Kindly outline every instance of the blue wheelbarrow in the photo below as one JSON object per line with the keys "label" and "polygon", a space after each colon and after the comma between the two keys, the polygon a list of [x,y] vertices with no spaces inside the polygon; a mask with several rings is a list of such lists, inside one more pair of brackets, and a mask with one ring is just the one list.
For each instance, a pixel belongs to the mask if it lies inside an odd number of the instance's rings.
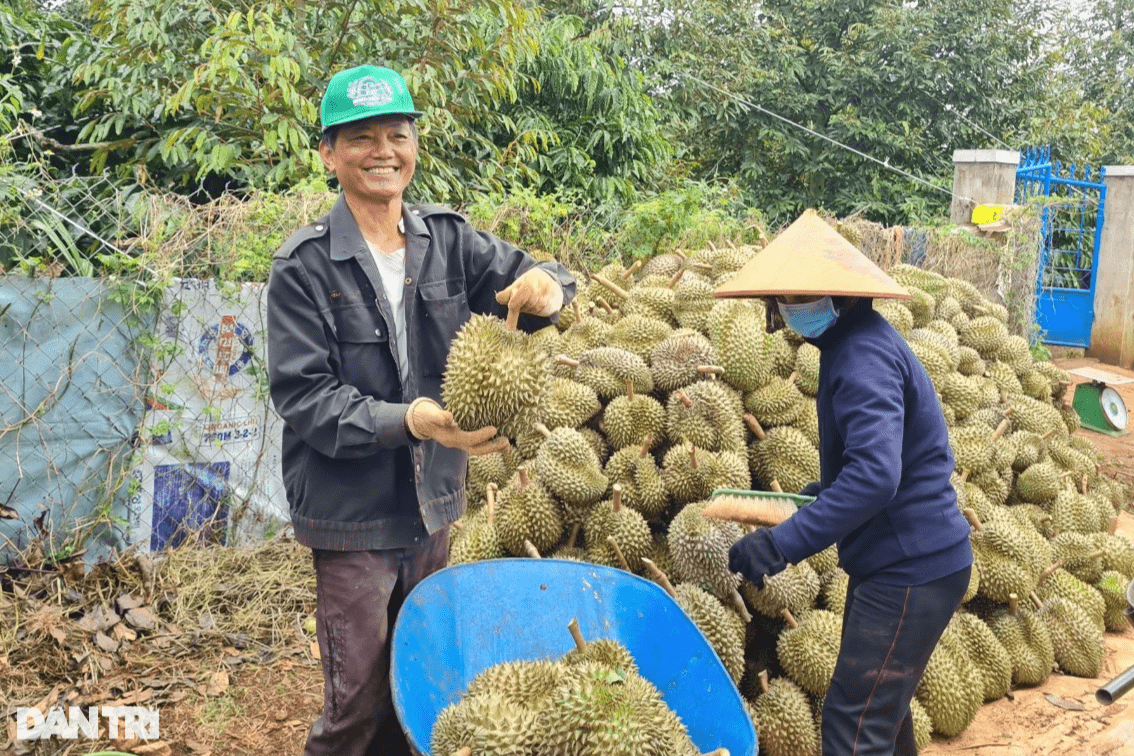
{"label": "blue wheelbarrow", "polygon": [[552,559],[500,559],[448,567],[426,578],[408,595],[395,624],[392,643],[391,677],[394,708],[411,746],[420,754],[429,754],[432,728],[442,709],[458,700],[474,677],[488,667],[506,661],[559,658],[575,647],[568,625],[575,618],[585,639],[613,638],[623,644],[634,657],[641,674],[653,683],[686,726],[693,742],[705,753],[724,747],[731,756],[757,756],[757,737],[737,689],[710,644],[676,602],[656,584],[622,570],[586,563]]}

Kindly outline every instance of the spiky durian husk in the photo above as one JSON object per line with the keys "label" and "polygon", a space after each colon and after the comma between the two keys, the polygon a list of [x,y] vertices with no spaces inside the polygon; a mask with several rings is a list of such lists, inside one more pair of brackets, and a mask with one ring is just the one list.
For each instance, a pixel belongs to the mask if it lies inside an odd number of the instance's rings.
{"label": "spiky durian husk", "polygon": [[620,504],[616,510],[612,499],[599,503],[591,509],[584,522],[583,529],[586,541],[587,560],[610,566],[620,566],[615,547],[606,539],[613,538],[631,571],[636,571],[642,568],[641,559],[646,556],[652,545],[652,536],[648,524],[639,512]]}
{"label": "spiky durian husk", "polygon": [[820,733],[811,711],[810,703],[806,694],[793,682],[785,678],[777,678],[770,681],[767,691],[760,694],[752,704],[751,716],[759,734],[761,750],[772,756],[819,756],[821,749]]}
{"label": "spiky durian husk", "polygon": [[764,578],[764,586],[761,590],[749,581],[742,581],[741,590],[749,605],[758,612],[768,617],[780,617],[785,608],[794,614],[801,614],[813,604],[820,591],[820,582],[818,576],[806,561],[789,566],[778,574]]}
{"label": "spiky durian husk", "polygon": [[593,389],[584,384],[561,377],[554,377],[550,381],[539,401],[537,412],[538,419],[551,430],[560,427],[577,428],[598,414],[602,409],[602,405]]}
{"label": "spiky durian husk", "polygon": [[819,696],[826,695],[835,667],[841,643],[842,615],[828,610],[814,609],[804,613],[798,619],[798,628],[789,627],[782,631],[777,642],[777,655],[787,675],[809,693]]}
{"label": "spiky durian husk", "polygon": [[529,756],[540,743],[542,726],[540,719],[534,712],[516,704],[499,694],[490,692],[473,697],[467,697],[442,711],[432,731],[431,746],[433,753],[453,753],[465,746],[471,747],[474,753],[490,753],[502,756]]}
{"label": "spiky durian husk", "polygon": [[988,620],[988,625],[1009,654],[1013,667],[1013,684],[1025,686],[1039,685],[1049,676],[1054,662],[1054,652],[1050,632],[1046,624],[1029,609],[1020,606],[1014,614],[1008,609],[995,610]]}
{"label": "spiky durian husk", "polygon": [[667,322],[641,314],[628,314],[623,317],[613,326],[609,342],[611,346],[620,347],[637,355],[644,361],[648,361],[654,348],[673,333],[673,329]]}
{"label": "spiky durian husk", "polygon": [[489,426],[501,427],[523,410],[535,407],[548,381],[548,355],[534,345],[529,335],[519,331],[509,331],[501,319],[491,316],[475,314],[458,332],[450,347],[441,393],[443,402],[461,428],[470,431]]}
{"label": "spiky durian husk", "polygon": [[497,527],[502,545],[513,556],[526,556],[525,540],[531,542],[539,552],[543,553],[554,549],[562,539],[564,530],[564,516],[562,505],[557,502],[538,479],[529,479],[525,485],[517,475],[505,488],[501,489],[498,502]]}
{"label": "spiky durian husk", "polygon": [[746,393],[743,399],[745,409],[752,413],[766,429],[775,426],[792,424],[796,419],[800,410],[803,406],[803,396],[793,382],[783,378],[773,378],[760,388]]}
{"label": "spiky durian husk", "polygon": [[676,443],[686,441],[709,451],[739,451],[744,449],[747,433],[743,420],[743,406],[738,392],[719,381],[702,381],[686,387],[670,395],[666,408],[666,427],[669,438]]}
{"label": "spiky durian husk", "polygon": [[951,622],[961,641],[975,665],[982,681],[983,701],[995,701],[1004,696],[1011,686],[1012,680],[1012,661],[1007,651],[986,623],[974,614],[962,611],[955,614]]}
{"label": "spiky durian husk", "polygon": [[983,701],[984,684],[957,631],[947,628],[933,651],[917,690],[916,696],[932,720],[933,730],[951,738],[964,731],[972,721]]}
{"label": "spiky durian husk", "polygon": [[471,697],[487,693],[495,693],[518,705],[537,711],[543,707],[562,681],[565,671],[561,663],[546,661],[513,661],[496,664],[475,675],[464,696]]}
{"label": "spiky durian husk", "polygon": [[1101,629],[1097,628],[1078,605],[1068,599],[1053,597],[1044,601],[1038,612],[1039,617],[1046,623],[1051,635],[1055,659],[1063,673],[1079,677],[1096,678],[1101,672],[1106,650]]}
{"label": "spiky durian husk", "polygon": [[667,392],[672,392],[707,377],[698,371],[699,367],[717,365],[717,354],[709,340],[700,332],[689,330],[682,330],[672,334],[654,346],[649,356],[650,368],[656,390]]}
{"label": "spiky durian husk", "polygon": [[608,487],[608,480],[604,474],[598,457],[589,443],[579,432],[568,428],[560,428],[552,431],[539,448],[536,458],[536,466],[540,479],[551,494],[566,503],[577,506],[589,505],[601,499]]}
{"label": "spiky durian husk", "polygon": [[611,445],[616,449],[640,445],[648,436],[651,440],[651,448],[657,447],[666,436],[666,410],[653,396],[636,394],[632,397],[628,395],[617,396],[609,402],[602,415],[602,427]]}
{"label": "spiky durian husk", "polygon": [[719,657],[735,683],[739,684],[744,672],[744,658],[745,624],[739,615],[727,608],[715,597],[698,586],[688,582],[678,584],[675,589],[677,602],[702,632]]}
{"label": "spiky durian husk", "polygon": [[702,514],[708,502],[702,501],[686,505],[673,519],[669,528],[667,540],[677,576],[682,582],[689,582],[704,588],[719,598],[728,598],[740,583],[740,577],[728,569],[728,550],[743,534],[741,527],[734,523],[709,519]]}
{"label": "spiky durian husk", "polygon": [[621,484],[623,504],[636,510],[648,519],[656,518],[662,514],[668,505],[669,500],[661,470],[657,465],[652,455],[648,453],[643,454],[640,447],[626,447],[614,453],[606,465],[605,472],[611,484]]}
{"label": "spiky durian husk", "polygon": [[763,488],[770,489],[773,480],[777,481],[784,492],[797,492],[809,483],[818,480],[820,475],[819,452],[803,432],[792,426],[779,426],[768,429],[764,440],[756,440],[749,446],[748,461],[754,477]]}
{"label": "spiky durian husk", "polygon": [[720,365],[725,368],[721,378],[738,390],[751,391],[765,384],[771,377],[773,365],[770,358],[771,338],[765,331],[765,318],[762,306],[743,300],[721,300],[714,307],[710,315],[710,337]]}

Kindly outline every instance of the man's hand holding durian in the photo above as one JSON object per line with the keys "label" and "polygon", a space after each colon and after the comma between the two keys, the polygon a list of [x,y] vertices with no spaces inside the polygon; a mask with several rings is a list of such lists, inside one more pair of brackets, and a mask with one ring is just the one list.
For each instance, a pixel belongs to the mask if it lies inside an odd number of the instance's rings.
{"label": "man's hand holding durian", "polygon": [[509,327],[514,329],[519,313],[527,313],[543,317],[548,317],[559,311],[563,305],[563,291],[558,281],[548,272],[540,268],[532,268],[520,276],[510,285],[495,295],[499,304],[506,305],[509,311],[507,320]]}
{"label": "man's hand holding durian", "polygon": [[480,455],[503,451],[508,446],[508,440],[502,437],[493,439],[497,431],[495,427],[490,426],[473,431],[464,431],[458,426],[451,413],[443,408],[434,400],[423,397],[412,402],[406,413],[405,426],[414,437],[421,440],[432,439],[446,447],[464,449],[471,455]]}

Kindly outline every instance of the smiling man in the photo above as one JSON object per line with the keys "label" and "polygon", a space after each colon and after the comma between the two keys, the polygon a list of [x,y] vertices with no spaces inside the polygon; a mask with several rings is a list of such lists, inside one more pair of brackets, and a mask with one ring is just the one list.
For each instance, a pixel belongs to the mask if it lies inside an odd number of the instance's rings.
{"label": "smiling man", "polygon": [[440,389],[451,340],[472,314],[523,313],[518,325],[528,331],[547,325],[575,293],[575,281],[557,262],[539,263],[515,246],[472,228],[460,215],[444,207],[405,204],[402,197],[415,172],[418,149],[417,112],[404,79],[389,67],[361,66],[338,73],[329,82],[319,110],[323,131],[318,150],[325,168],[337,178],[343,194],[328,214],[297,232],[276,252],[268,288],[268,357],[272,402],[284,421],[282,469],[296,539],[312,549],[317,583],[317,633],[324,674],[324,710],[308,736],[306,754],[343,756],[410,753],[392,710],[389,677],[389,635],[402,600],[418,582],[447,563],[448,525],[464,513],[467,455],[493,452],[508,444],[491,428],[463,431],[440,404]]}

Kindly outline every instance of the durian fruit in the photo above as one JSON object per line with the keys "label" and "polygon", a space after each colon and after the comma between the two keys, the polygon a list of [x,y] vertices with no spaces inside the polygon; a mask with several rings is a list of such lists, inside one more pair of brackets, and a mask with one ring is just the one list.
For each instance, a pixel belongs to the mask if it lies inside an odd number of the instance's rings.
{"label": "durian fruit", "polygon": [[933,724],[933,730],[947,737],[953,737],[964,731],[972,721],[983,702],[984,682],[968,652],[958,631],[950,624],[945,630],[932,653],[916,692],[917,699],[925,709]]}
{"label": "durian fruit", "polygon": [[982,681],[983,700],[987,702],[999,699],[1007,693],[1012,683],[1012,660],[1003,645],[985,622],[974,614],[962,611],[955,614],[950,624],[954,626],[960,640],[974,664]]}
{"label": "durian fruit", "polygon": [[1062,568],[1063,560],[1058,560],[1042,572],[1034,594],[1042,601],[1057,597],[1068,600],[1077,605],[1100,632],[1105,629],[1104,617],[1107,607],[1103,597],[1096,589],[1080,580]]}
{"label": "durian fruit", "polygon": [[586,641],[579,628],[577,619],[573,619],[568,625],[568,629],[571,633],[576,646],[562,658],[561,664],[567,667],[579,665],[597,664],[627,674],[638,674],[639,670],[637,664],[629,650],[616,640],[608,638]]}
{"label": "durian fruit", "polygon": [[681,255],[673,252],[667,252],[654,255],[647,260],[640,273],[643,277],[653,275],[671,277],[683,268],[686,259]]}
{"label": "durian fruit", "polygon": [[887,320],[899,334],[906,338],[912,329],[914,322],[912,313],[908,308],[890,299],[875,300],[872,307]]}
{"label": "durian fruit", "polygon": [[899,304],[908,308],[913,316],[914,329],[924,327],[933,317],[936,306],[936,301],[929,293],[915,286],[905,286],[912,297],[908,299],[898,300]]}
{"label": "durian fruit", "polygon": [[1078,480],[1084,476],[1091,480],[1098,475],[1098,465],[1097,460],[1074,446],[1068,440],[1053,438],[1048,443],[1048,452],[1053,462],[1063,469],[1071,473]]}
{"label": "durian fruit", "polygon": [[772,378],[766,384],[755,390],[744,394],[744,408],[755,417],[764,428],[792,424],[796,420],[803,405],[803,396],[795,384],[795,377],[793,373],[787,378]]}
{"label": "durian fruit", "polygon": [[785,678],[777,678],[769,682],[766,669],[759,674],[759,681],[762,692],[752,704],[752,718],[758,732],[761,751],[769,756],[819,756],[821,752],[821,741],[819,729],[812,713],[809,698],[796,684]]}
{"label": "durian fruit", "polygon": [[655,389],[665,392],[671,392],[708,377],[710,367],[717,365],[716,352],[708,338],[699,332],[685,329],[675,332],[655,345],[648,356],[648,360]]}
{"label": "durian fruit", "polygon": [[1101,564],[1102,571],[1115,571],[1125,575],[1134,575],[1134,543],[1123,537],[1114,534],[1113,529],[1117,522],[1113,520],[1109,523],[1111,530],[1094,534],[1090,538],[1090,543],[1095,551],[1102,551]]}
{"label": "durian fruit", "polygon": [[1049,462],[1036,462],[1022,471],[1016,481],[1016,494],[1024,501],[1048,506],[1058,495],[1062,488],[1062,472],[1053,464]]}
{"label": "durian fruit", "polygon": [[823,584],[821,593],[825,608],[841,617],[844,613],[849,585],[849,575],[840,568]]}
{"label": "durian fruit", "polygon": [[650,577],[661,585],[677,602],[706,638],[722,662],[726,670],[735,683],[740,684],[744,671],[744,652],[746,632],[745,621],[735,612],[725,607],[716,597],[694,584],[685,581],[675,587],[652,560],[643,559],[643,563]]}
{"label": "durian fruit", "polygon": [[916,749],[920,752],[926,748],[930,743],[932,739],[932,720],[916,697],[910,701],[910,706]]}
{"label": "durian fruit", "polygon": [[612,453],[613,449],[603,434],[591,427],[584,426],[578,429],[578,431],[588,443],[596,455],[601,465],[605,465]]}
{"label": "durian fruit", "polygon": [[568,537],[566,541],[556,549],[546,556],[548,558],[582,562],[586,560],[585,550],[581,547],[577,546],[578,539],[582,526],[582,521],[580,520],[573,523],[570,528]]}
{"label": "durian fruit", "polygon": [[916,341],[909,344],[911,351],[917,358],[935,386],[939,386],[952,371],[949,361],[942,353],[927,342],[921,341]]}
{"label": "durian fruit", "polygon": [[636,391],[645,394],[653,391],[653,381],[648,367],[642,359],[631,352],[615,347],[597,347],[583,352],[576,361],[561,355],[556,359],[559,364],[573,369],[573,379],[592,387],[601,400],[608,400],[626,391],[627,380],[631,380]]}
{"label": "durian fruit", "polygon": [[1053,521],[1053,526],[1057,532],[1075,532],[1087,534],[1100,531],[1100,518],[1096,507],[1091,499],[1070,488],[1066,488],[1057,494],[1056,498],[1050,503],[1048,509]]}
{"label": "durian fruit", "polygon": [[1103,618],[1105,630],[1109,632],[1122,632],[1129,627],[1129,621],[1127,613],[1128,605],[1126,598],[1126,591],[1131,582],[1131,578],[1124,574],[1113,570],[1104,570],[1094,587],[1104,602],[1104,613]]}
{"label": "durian fruit", "polygon": [[965,279],[950,277],[946,281],[946,286],[950,295],[957,299],[966,313],[975,312],[975,308],[983,303],[985,299],[975,285]]}
{"label": "durian fruit", "polygon": [[958,372],[968,376],[980,375],[984,375],[987,369],[987,365],[978,352],[970,347],[966,346],[959,346],[958,350],[959,354],[959,361],[957,367]]}
{"label": "durian fruit", "polygon": [[715,282],[722,283],[731,278],[749,261],[758,253],[760,248],[752,245],[743,245],[722,251],[712,260],[712,277]]}
{"label": "durian fruit", "polygon": [[706,278],[686,273],[674,290],[674,315],[681,327],[696,330],[708,334],[709,314],[714,304],[713,285]]}
{"label": "durian fruit", "polygon": [[[956,371],[960,361],[960,351],[956,333],[949,324],[939,321],[931,321],[926,327],[916,328],[911,331],[907,340],[911,345],[915,343],[924,343],[935,349],[943,356],[950,371]],[[930,327],[934,323],[941,323],[936,327]],[[941,328],[948,329],[944,334]]]}
{"label": "durian fruit", "polygon": [[764,431],[752,415],[748,415],[750,427],[756,436],[756,440],[749,446],[748,461],[754,478],[765,488],[771,490],[773,481],[777,481],[782,490],[796,493],[809,483],[820,478],[819,452],[803,432],[792,426],[777,426]]}
{"label": "durian fruit", "polygon": [[793,426],[803,432],[812,445],[818,448],[820,444],[819,433],[819,426],[817,410],[817,402],[814,398],[808,397],[804,397],[802,405]]}
{"label": "durian fruit", "polygon": [[821,354],[819,349],[811,344],[805,343],[797,348],[796,355],[795,370],[798,374],[797,386],[802,393],[810,397],[814,397],[818,394],[820,358]]}
{"label": "durian fruit", "polygon": [[492,693],[503,697],[510,702],[533,711],[542,709],[561,682],[565,671],[561,662],[542,661],[512,661],[496,664],[478,673],[469,684],[464,697],[472,697]]}
{"label": "durian fruit", "polygon": [[496,484],[497,488],[505,486],[515,472],[518,462],[515,449],[510,442],[508,447],[502,452],[494,452],[490,454],[470,456],[466,486],[469,512],[477,511],[486,501],[485,493],[489,483]]}
{"label": "durian fruit", "polygon": [[988,625],[1007,651],[1013,666],[1013,683],[1022,686],[1035,686],[1043,683],[1051,672],[1055,657],[1051,635],[1047,625],[1032,611],[1019,605],[1016,594],[1010,594],[1007,609],[996,610],[988,619]]}
{"label": "durian fruit", "polygon": [[[586,351],[609,343],[612,326],[600,318],[584,313],[573,325],[562,333],[559,342],[560,350],[559,354],[565,354],[570,357],[577,358]],[[556,367],[556,372],[560,375],[567,376],[565,368]]]}
{"label": "durian fruit", "polygon": [[583,318],[590,303],[588,292],[588,286],[585,282],[586,276],[576,271],[571,272],[578,283],[575,297],[572,299],[571,306],[563,308],[559,314],[558,321],[554,324],[561,335],[577,322]]}
{"label": "durian fruit", "polygon": [[614,453],[608,461],[604,471],[611,484],[617,484],[621,486],[624,504],[640,513],[647,519],[655,519],[663,513],[670,502],[661,471],[649,451],[653,443],[652,437],[646,437],[638,447],[628,446]]}
{"label": "durian fruit", "polygon": [[1027,370],[1020,378],[1021,389],[1024,394],[1041,401],[1048,402],[1052,402],[1052,387],[1050,382],[1045,375],[1038,371],[1034,370]]}
{"label": "durian fruit", "polygon": [[800,563],[788,566],[776,575],[765,577],[763,588],[758,588],[752,583],[746,580],[741,582],[741,593],[751,607],[761,614],[768,617],[781,617],[785,609],[794,614],[801,614],[813,605],[820,592],[820,582],[818,576],[805,560]]}
{"label": "durian fruit", "polygon": [[1008,438],[1015,452],[1015,457],[1012,463],[1013,470],[1021,473],[1031,466],[1044,460],[1046,453],[1046,441],[1042,436],[1028,431],[1017,431],[1010,434]]}
{"label": "durian fruit", "polygon": [[687,441],[702,449],[710,451],[730,451],[739,452],[744,450],[747,433],[742,419],[743,407],[739,394],[721,381],[712,380],[699,382],[678,390],[671,394],[666,407],[666,427],[669,438],[676,443]]}
{"label": "durian fruit", "polygon": [[1021,336],[1012,334],[1002,340],[994,356],[1003,363],[1008,365],[1016,371],[1017,375],[1021,376],[1030,371],[1033,361],[1028,341]]}
{"label": "durian fruit", "polygon": [[545,739],[537,752],[568,756],[586,756],[599,753],[611,756],[666,756],[691,753],[688,735],[680,721],[666,705],[659,692],[649,681],[637,674],[624,674],[605,665],[592,662],[571,666],[565,679],[543,711]]}
{"label": "durian fruit", "polygon": [[538,420],[550,429],[561,427],[578,428],[602,411],[602,405],[593,389],[586,385],[563,377],[552,377],[540,400],[537,411]]}
{"label": "durian fruit", "polygon": [[490,426],[497,427],[504,435],[514,436],[514,432],[506,432],[518,416],[527,416],[536,406],[548,381],[548,357],[533,344],[531,337],[524,332],[508,329],[504,321],[494,316],[475,314],[461,328],[451,344],[441,389],[442,402],[463,430],[471,431]]}
{"label": "durian fruit", "polygon": [[941,292],[935,296],[937,303],[934,315],[935,319],[949,321],[959,313],[964,311],[959,301],[949,293],[946,287]]}
{"label": "durian fruit", "polygon": [[525,541],[529,542],[541,553],[554,549],[562,539],[564,528],[564,516],[562,505],[555,500],[538,478],[531,478],[526,467],[520,467],[514,477],[500,493],[499,510],[497,517],[497,528],[502,545],[513,557],[526,555]]}
{"label": "durian fruit", "polygon": [[666,409],[652,396],[635,393],[633,381],[627,381],[626,394],[613,398],[608,404],[602,415],[602,428],[608,440],[615,449],[639,445],[648,437],[655,447],[665,434],[667,419]]}
{"label": "durian fruit", "polygon": [[1095,538],[1085,534],[1070,531],[1057,533],[1051,541],[1054,559],[1063,560],[1063,568],[1085,583],[1093,584],[1099,580],[1104,569],[1105,550],[1097,548]]}
{"label": "durian fruit", "polygon": [[781,378],[788,379],[794,371],[796,344],[791,341],[792,329],[785,328],[777,331],[770,336],[768,353],[771,359],[772,376]]}
{"label": "durian fruit", "polygon": [[786,674],[807,692],[817,696],[825,696],[833,676],[841,643],[842,627],[842,615],[828,610],[814,609],[803,613],[797,621],[790,611],[784,614],[789,626],[780,633],[776,647],[778,659]]}
{"label": "durian fruit", "polygon": [[992,432],[982,425],[976,426],[967,424],[948,428],[949,443],[953,453],[957,470],[973,473],[979,473],[992,466]]}
{"label": "durian fruit", "polygon": [[966,328],[959,332],[960,343],[976,350],[986,360],[991,360],[996,358],[997,353],[1009,335],[1004,322],[992,316],[985,316],[972,317]]}
{"label": "durian fruit", "polygon": [[730,451],[712,452],[701,450],[689,442],[669,448],[663,459],[663,478],[668,494],[675,504],[680,505],[708,498],[716,488],[731,488],[748,489],[752,483],[746,456]]}
{"label": "durian fruit", "polygon": [[1063,673],[1079,677],[1096,678],[1101,672],[1106,650],[1102,630],[1096,627],[1079,606],[1070,600],[1059,597],[1053,597],[1043,601],[1033,594],[1032,598],[1038,609],[1037,615],[1047,624],[1052,640],[1055,660]]}
{"label": "durian fruit", "polygon": [[673,328],[667,323],[652,317],[635,314],[623,316],[613,327],[610,338],[610,346],[623,348],[635,354],[644,361],[648,361],[654,348],[673,333]]}
{"label": "durian fruit", "polygon": [[441,710],[432,732],[431,751],[438,754],[452,754],[464,747],[470,747],[472,753],[489,753],[501,756],[529,756],[540,745],[541,727],[536,713],[511,701],[499,693],[490,692],[466,698]]}
{"label": "durian fruit", "polygon": [[[896,282],[907,288],[916,287],[930,294],[935,300],[947,296],[952,295],[954,299],[964,301],[961,297],[956,296],[951,285],[952,280],[938,273],[906,263],[897,263],[889,268],[888,273]],[[979,291],[975,295],[979,297]]]}
{"label": "durian fruit", "polygon": [[821,585],[825,585],[828,581],[834,577],[839,567],[837,544],[833,544],[805,559],[820,578]]}
{"label": "durian fruit", "polygon": [[1040,570],[1034,564],[1028,541],[1020,536],[1017,528],[1010,527],[1004,522],[991,521],[986,525],[981,523],[973,510],[968,509],[964,512],[973,529],[970,538],[975,557],[981,569],[980,593],[993,601],[1002,603],[1007,601],[1010,594],[1027,595],[1033,591],[1037,583]]}
{"label": "durian fruit", "polygon": [[1049,403],[1041,402],[1022,394],[1008,395],[1008,403],[1012,410],[1011,418],[1013,430],[1027,430],[1040,435],[1046,435],[1051,431],[1055,431],[1053,438],[1062,438],[1067,436],[1068,432],[1059,410]]}
{"label": "durian fruit", "polygon": [[620,310],[626,315],[640,315],[653,318],[672,326],[678,325],[673,311],[675,298],[674,289],[684,273],[683,269],[666,276],[650,274],[639,281],[629,292],[629,296],[620,306]]}
{"label": "durian fruit", "polygon": [[495,511],[497,483],[489,483],[486,487],[486,505],[476,512],[465,516],[455,523],[449,547],[448,564],[461,564],[504,557],[505,553],[495,521]]}
{"label": "durian fruit", "polygon": [[676,574],[680,581],[692,583],[709,591],[715,596],[734,606],[739,598],[738,587],[742,579],[728,569],[728,550],[744,533],[740,526],[734,523],[706,518],[702,513],[708,502],[702,501],[688,504],[678,512],[670,523],[667,539]]}
{"label": "durian fruit", "polygon": [[937,384],[942,399],[952,407],[958,421],[963,420],[979,410],[986,404],[983,396],[979,377],[967,377],[955,371],[950,371]]}
{"label": "durian fruit", "polygon": [[583,526],[588,561],[611,566],[620,566],[629,571],[640,571],[642,566],[641,560],[652,548],[652,536],[648,525],[640,513],[622,505],[622,490],[620,484],[614,484],[612,498],[593,507],[587,516]]}
{"label": "durian fruit", "polygon": [[771,338],[765,331],[765,317],[763,307],[754,301],[735,299],[722,299],[715,304],[710,314],[710,338],[718,360],[714,362],[723,368],[722,379],[741,392],[751,391],[763,385],[771,378],[772,362],[770,358]]}
{"label": "durian fruit", "polygon": [[537,454],[535,462],[540,480],[550,493],[567,504],[575,506],[586,506],[599,501],[605,493],[609,484],[594,449],[578,431],[568,428],[559,428],[551,431],[539,423],[535,428],[546,437]]}

